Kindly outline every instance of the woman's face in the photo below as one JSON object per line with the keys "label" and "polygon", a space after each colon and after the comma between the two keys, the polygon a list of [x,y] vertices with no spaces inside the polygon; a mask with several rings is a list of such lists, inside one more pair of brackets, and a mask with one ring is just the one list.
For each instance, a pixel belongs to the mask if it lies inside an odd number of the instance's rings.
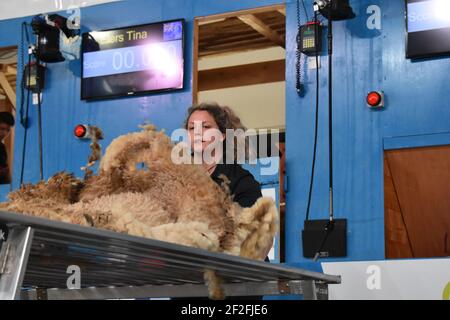
{"label": "woman's face", "polygon": [[196,153],[202,153],[207,146],[215,142],[214,134],[209,130],[215,130],[219,131],[218,125],[211,114],[207,111],[199,110],[192,113],[188,120],[187,128],[189,133],[189,137],[191,145],[192,150]]}

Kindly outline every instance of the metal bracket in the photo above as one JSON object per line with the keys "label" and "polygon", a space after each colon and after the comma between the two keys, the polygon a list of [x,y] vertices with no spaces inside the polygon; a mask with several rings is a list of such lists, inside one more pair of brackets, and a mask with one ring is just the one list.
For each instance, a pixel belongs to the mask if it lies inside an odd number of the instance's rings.
{"label": "metal bracket", "polygon": [[304,280],[306,281],[302,281],[301,285],[303,294],[305,300],[328,300],[328,285],[319,281],[311,280]]}
{"label": "metal bracket", "polygon": [[45,288],[36,288],[36,299],[39,300],[48,300],[48,298],[47,289]]}
{"label": "metal bracket", "polygon": [[291,294],[290,286],[289,285],[289,281],[278,280],[278,289],[280,294],[287,295]]}
{"label": "metal bracket", "polygon": [[10,232],[8,239],[0,254],[0,265],[1,269],[0,280],[0,300],[9,300],[18,299],[20,296],[20,292],[30,251],[33,233],[32,227],[14,227]]}
{"label": "metal bracket", "polygon": [[3,245],[0,251],[0,277],[5,271],[5,270],[8,259],[10,248],[10,244],[8,243],[7,242],[4,248]]}
{"label": "metal bracket", "polygon": [[4,224],[0,223],[0,275],[3,273],[6,262],[6,256],[5,252],[7,252],[7,250],[6,249],[2,250],[3,244],[4,242],[5,244],[8,238],[9,231],[8,227]]}
{"label": "metal bracket", "polygon": [[301,288],[302,286],[303,296],[306,301],[307,300],[317,300],[317,294],[316,290],[315,281],[311,280],[304,280],[306,281],[302,281]]}

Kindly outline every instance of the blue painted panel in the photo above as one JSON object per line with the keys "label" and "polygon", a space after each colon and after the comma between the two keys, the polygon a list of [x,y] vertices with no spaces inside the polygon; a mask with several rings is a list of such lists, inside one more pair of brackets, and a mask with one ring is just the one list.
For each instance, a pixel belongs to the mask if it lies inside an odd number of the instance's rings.
{"label": "blue painted panel", "polygon": [[[335,213],[337,218],[348,218],[348,258],[327,260],[359,260],[384,259],[383,137],[428,135],[450,131],[449,84],[450,58],[444,57],[413,62],[405,58],[405,40],[404,1],[367,1],[350,1],[357,16],[354,20],[334,22],[334,112],[334,161]],[[300,235],[305,214],[311,166],[314,120],[315,70],[307,71],[305,75],[306,95],[302,98],[297,95],[295,89],[295,36],[296,24],[295,1],[289,1],[287,7],[287,68],[286,73],[287,169],[290,190],[287,194],[286,241],[287,262],[306,261],[302,256]],[[326,56],[322,56],[320,87],[319,141],[318,156],[311,214],[312,218],[325,218],[328,214],[327,85],[328,64]],[[365,104],[365,96],[371,90],[383,90],[386,95],[386,107],[379,111],[369,110]],[[382,30],[369,30],[366,26],[368,6],[375,4],[381,8]],[[312,1],[307,1],[307,7],[311,8]]]}
{"label": "blue painted panel", "polygon": [[[348,218],[348,257],[344,260],[375,260],[384,258],[383,161],[383,149],[394,140],[384,140],[388,138],[411,136],[410,144],[419,144],[423,136],[450,132],[450,91],[448,85],[450,78],[450,57],[444,57],[414,61],[405,59],[405,39],[404,2],[383,0],[349,0],[357,16],[354,20],[336,22],[334,30],[334,110],[335,216]],[[43,103],[44,163],[46,178],[60,170],[72,171],[79,175],[89,153],[88,143],[74,140],[71,129],[79,122],[101,126],[105,134],[104,147],[118,135],[135,130],[139,124],[150,121],[169,132],[179,127],[191,102],[193,17],[285,2],[272,0],[213,1],[205,0],[130,0],[82,9],[82,30],[98,30],[179,18],[185,18],[187,22],[186,45],[185,89],[181,92],[94,102],[80,101],[80,61],[48,64],[47,80]],[[304,79],[306,90],[305,97],[299,97],[295,91],[296,0],[287,2],[286,49],[286,167],[288,179],[286,222],[286,259],[292,263],[303,263],[300,238],[306,206],[313,142],[315,70],[306,70]],[[319,137],[318,157],[311,213],[311,218],[325,218],[328,214],[327,81],[327,61],[325,53],[321,58]],[[29,146],[26,156],[25,181],[34,182],[39,178],[36,120],[36,108],[30,110]],[[20,24],[28,19],[0,20],[0,47],[20,44]],[[365,104],[365,96],[369,90],[383,90],[386,95],[386,107],[379,111],[369,110]],[[368,30],[366,26],[367,6],[377,4],[382,10],[382,30]],[[23,129],[17,124],[15,140],[14,188],[18,186]],[[0,186],[0,198],[4,197],[9,190],[8,186]],[[305,0],[311,17],[312,0]],[[268,183],[276,181],[269,177],[263,181]]]}
{"label": "blue painted panel", "polygon": [[388,150],[408,148],[427,147],[431,146],[435,146],[450,145],[450,132],[445,133],[440,133],[425,135],[418,135],[399,137],[389,137],[383,139],[384,146],[384,150]]}
{"label": "blue painted panel", "polygon": [[[99,30],[181,18],[186,18],[185,67],[185,89],[179,92],[166,94],[156,94],[138,97],[90,102],[80,101],[80,60],[48,64],[46,76],[46,87],[43,93],[44,99],[42,107],[43,123],[44,177],[47,178],[58,171],[65,170],[81,175],[80,167],[85,164],[89,153],[88,142],[77,141],[71,132],[76,124],[85,123],[99,126],[104,130],[105,139],[101,146],[106,146],[118,135],[137,130],[139,125],[149,121],[169,132],[180,127],[186,115],[186,111],[192,100],[192,79],[193,21],[194,17],[280,3],[284,1],[267,0],[223,1],[139,0],[130,0],[85,8],[81,10],[82,31]],[[37,138],[37,109],[33,107],[29,110],[31,126],[28,132],[28,143],[24,176],[24,182],[35,182],[39,180],[39,172]],[[20,45],[21,25],[23,21],[31,22],[31,17],[0,21],[0,46]],[[17,124],[15,134],[15,155],[13,179],[13,187],[17,188],[19,184],[20,162],[24,129]],[[0,186],[0,198],[4,199],[10,186]],[[19,65],[19,71],[23,66]]]}

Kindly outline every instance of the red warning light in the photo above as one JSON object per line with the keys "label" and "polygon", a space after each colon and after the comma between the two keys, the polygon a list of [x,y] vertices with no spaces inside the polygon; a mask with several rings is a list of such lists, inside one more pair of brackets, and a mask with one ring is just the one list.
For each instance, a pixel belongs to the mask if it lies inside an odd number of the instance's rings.
{"label": "red warning light", "polygon": [[369,107],[383,107],[384,105],[384,94],[381,92],[375,91],[371,91],[367,96],[366,101]]}
{"label": "red warning light", "polygon": [[88,131],[86,126],[81,124],[80,124],[76,126],[74,130],[74,135],[78,138],[85,138],[87,135],[87,131]]}

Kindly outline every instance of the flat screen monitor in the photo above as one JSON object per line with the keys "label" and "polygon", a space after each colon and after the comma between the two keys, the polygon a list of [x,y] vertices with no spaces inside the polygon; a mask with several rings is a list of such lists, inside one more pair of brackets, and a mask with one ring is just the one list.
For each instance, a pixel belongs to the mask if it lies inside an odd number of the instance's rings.
{"label": "flat screen monitor", "polygon": [[81,98],[87,100],[134,95],[148,93],[182,89],[184,72],[184,20],[175,20],[143,25],[126,27],[109,30],[89,32],[82,35],[82,65]]}
{"label": "flat screen monitor", "polygon": [[406,54],[407,58],[420,58],[446,54],[450,54],[450,0],[406,0],[407,10],[407,43]]}

